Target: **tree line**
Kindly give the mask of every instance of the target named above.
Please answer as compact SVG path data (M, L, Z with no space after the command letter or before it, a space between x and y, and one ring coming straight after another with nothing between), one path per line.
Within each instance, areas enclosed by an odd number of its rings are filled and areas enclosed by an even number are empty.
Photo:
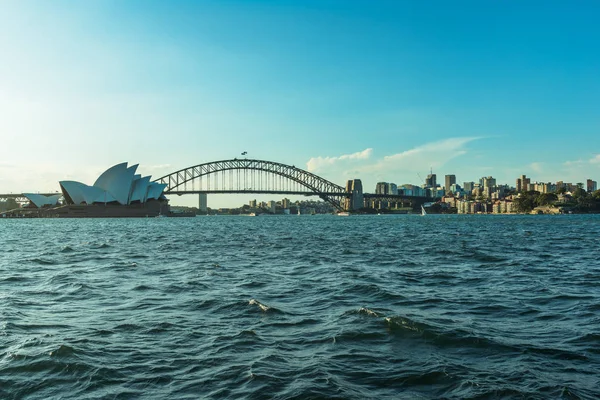
M578 213L600 213L600 189L590 193L580 187L572 193L570 197L568 195L564 201L559 201L558 193L541 193L537 191L532 191L522 192L519 197L515 198L513 203L517 210L515 211L529 213L537 207L550 206L560 206Z

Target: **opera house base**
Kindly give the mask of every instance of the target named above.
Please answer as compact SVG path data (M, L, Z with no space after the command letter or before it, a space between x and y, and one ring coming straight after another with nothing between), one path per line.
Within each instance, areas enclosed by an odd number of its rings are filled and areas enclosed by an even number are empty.
M45 195L37 193L23 193L30 203L24 207L1 214L2 217L30 218L91 218L168 217L195 216L195 213L171 213L168 200L163 193L168 184L151 181L151 176L143 176L136 173L138 165L128 166L127 161L113 166L101 174L92 186L76 181L65 180L59 182L62 194ZM59 204L62 196L62 205Z
M110 204L74 205L67 205L46 209L39 209L39 217L77 218L118 218L137 217L141 218L148 217L156 217L160 215L169 216L170 212L170 208L167 201L150 201L145 203L128 205Z

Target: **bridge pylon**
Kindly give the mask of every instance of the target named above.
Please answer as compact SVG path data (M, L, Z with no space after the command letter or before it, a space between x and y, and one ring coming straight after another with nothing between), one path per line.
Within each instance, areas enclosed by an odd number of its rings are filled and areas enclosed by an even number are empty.
M345 211L355 211L360 209L364 207L364 199L363 192L362 183L360 179L355 179L351 180L348 180L346 186L346 192L349 193L349 197L346 198L344 206Z
M198 206L199 211L203 212L207 212L208 211L207 202L207 194L205 193L200 193L198 194L199 198L199 208Z

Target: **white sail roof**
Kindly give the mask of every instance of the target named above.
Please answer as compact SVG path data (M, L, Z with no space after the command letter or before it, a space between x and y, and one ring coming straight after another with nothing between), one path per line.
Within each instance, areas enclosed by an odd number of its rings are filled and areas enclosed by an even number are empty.
M41 194L27 193L22 194L36 206L36 207L41 208L45 206L53 206L57 204L61 196L60 194L55 195L47 196Z
M74 181L60 181L59 183L63 192L64 196L68 203L72 202L74 204L80 204L85 203L84 192L86 185L80 182Z
M108 190L115 178L117 176L127 170L127 162L124 162L113 166L108 169L99 176L93 185L93 186L101 188L105 190Z
M148 190L148 187L150 183L150 175L139 179L134 180L132 193L130 200L130 202L136 201L145 202Z
M112 195L117 202L124 205L128 204L135 172L138 165L127 167L127 163L120 163L108 169L98 178L93 186L103 189Z
M74 204L87 204L117 202L123 205L127 205L134 201L144 202L149 199L160 199L167 184L150 183L151 176L142 177L140 174L135 174L138 164L128 167L126 162L112 166L101 174L92 187L79 182L73 181L61 181L60 184L67 203Z
M151 182L148 188L147 200L154 199L159 199L161 196L164 190L167 186L167 184L160 184L155 182Z

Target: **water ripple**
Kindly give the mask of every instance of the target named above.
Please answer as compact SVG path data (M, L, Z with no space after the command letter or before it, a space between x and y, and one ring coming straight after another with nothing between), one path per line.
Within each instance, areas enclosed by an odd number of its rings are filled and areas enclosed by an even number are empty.
M0 255L0 397L8 399L86 398L345 399L383 398L444 399L593 399L600 398L600 316L599 268L596 258L600 220L597 216L433 216L429 218L407 215L339 218L333 216L244 218L240 217L201 217L190 219L30 220L0 221L5 247Z

